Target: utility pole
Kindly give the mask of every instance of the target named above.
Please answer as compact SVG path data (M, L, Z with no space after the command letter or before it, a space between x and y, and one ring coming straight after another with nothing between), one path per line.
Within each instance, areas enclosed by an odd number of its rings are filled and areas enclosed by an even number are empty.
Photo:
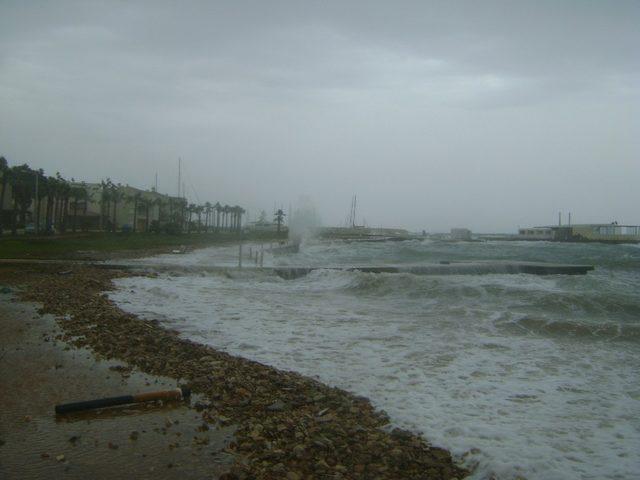
M158 174L156 171L155 176L155 192L159 191L158 190Z

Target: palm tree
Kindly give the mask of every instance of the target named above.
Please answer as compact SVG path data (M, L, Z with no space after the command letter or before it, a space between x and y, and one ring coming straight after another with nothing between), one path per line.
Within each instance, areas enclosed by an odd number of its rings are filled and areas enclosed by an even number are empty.
M282 224L286 215L283 211L282 209L278 209L275 214L274 217L275 222L276 220L277 226L277 232L280 233Z
M229 214L231 210L230 206L225 204L223 208L223 229L228 229Z
M241 206L236 205L232 207L232 229L235 231L240 231L241 227L241 219L242 213L246 212L240 207Z
M141 199L141 192L135 192L134 194L127 197L126 198L127 203L133 203L134 206L133 211L133 219L132 232L136 233L137 227L137 218L138 210Z
M42 209L42 202L46 196L47 198L49 189L48 184L48 178L44 175L44 171L40 169L36 171L37 183L38 183L37 196L34 196L35 206L35 231L38 235L41 230L40 225Z
M124 199L124 192L121 184L115 184L111 183L111 191L110 193L113 204L113 215L112 230L114 234L117 229L117 207L118 203Z
M201 232L202 220L202 214L204 210L204 206L200 205L197 205L194 210L194 211L198 216L198 223L197 232L199 233Z
M242 216L245 212L246 214L246 210L241 207L237 207L238 209L238 223L237 227L239 232L242 228Z
M75 233L77 229L77 221L79 204L82 203L84 204L83 209L86 210L86 204L89 199L89 194L86 187L86 185L83 181L81 184L72 186L70 190L70 196L73 200L72 204L73 212L73 218L72 231Z
M59 181L54 177L46 177L45 188L47 200L45 215L45 232L49 233L52 231L52 227L54 220L54 207L57 189Z
M18 214L23 225L26 223L26 214L29 207L35 194L35 185L33 171L26 163L22 165L11 167L10 181L12 188L13 209L12 218L12 233L17 235L18 218Z
M195 204L188 204L186 208L187 215L187 233L191 233L192 219L192 215L195 211L196 207Z
M101 226L103 230L107 230L108 225L110 221L110 211L112 192L111 186L112 184L111 180L108 178L105 180L101 181L102 192L101 195Z
M180 207L180 215L179 219L180 229L181 233L184 229L185 217L187 216L188 204L186 198L182 198L179 203Z
M222 209L221 203L217 202L216 203L213 207L216 213L216 230L217 232L220 228L220 216Z
M213 207L211 203L207 201L204 205L205 217L205 233L207 233L209 228L210 219Z
M61 176L58 171L56 177L60 183L59 188L59 216L60 232L65 234L68 215L68 207L71 190L69 182Z
M2 176L0 192L0 235L2 235L3 231L4 202L6 186L9 182L9 178L12 170L8 167L8 163L5 157L0 157L0 173Z

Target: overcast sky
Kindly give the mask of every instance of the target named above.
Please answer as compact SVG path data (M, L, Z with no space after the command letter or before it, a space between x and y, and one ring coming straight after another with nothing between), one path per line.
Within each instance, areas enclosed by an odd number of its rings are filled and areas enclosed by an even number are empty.
M558 211L571 212L576 222L640 222L640 1L371 1L282 1L174 2L0 1L0 152L12 164L23 163L91 182L107 177L138 187L151 187L157 171L160 191L177 194L177 159L182 156L189 199L239 204L252 211L297 203L299 196L311 197L326 224L339 224L347 217L352 194L358 194L358 220L368 224L440 231L463 226L480 232L513 231L519 226L555 223Z

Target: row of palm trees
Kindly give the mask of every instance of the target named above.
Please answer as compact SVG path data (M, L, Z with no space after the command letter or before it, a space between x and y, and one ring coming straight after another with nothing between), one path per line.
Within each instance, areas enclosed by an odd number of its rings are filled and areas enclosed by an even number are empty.
M85 184L66 181L58 172L55 176L46 176L42 169L34 170L26 164L10 167L4 157L0 157L0 223L0 235L6 226L10 226L12 233L16 233L19 224L25 225L29 210L33 205L33 211L35 222L34 227L36 231L51 230L53 224L59 225L61 232L65 232L69 226L76 232L79 207L84 204L83 208L85 213L88 194ZM10 208L6 209L5 200L7 188L11 187L11 195L9 199ZM5 209L10 211L8 223ZM74 214L70 216L70 209Z
M207 202L202 205L190 204L186 207L188 230L194 225L199 233L203 229L205 231L240 231L242 223L242 215L247 211L239 206L222 205L218 202L214 204ZM193 221L193 215L195 215L197 220Z
M139 227L139 217L144 218L144 224L141 228L145 231L160 231L162 227L175 233L185 231L189 232L240 231L245 210L241 207L207 202L202 205L190 204L184 199L128 188L107 178L101 182L99 188L92 191L86 183L65 180L58 172L55 176L46 176L42 170L31 169L27 164L10 167L5 157L0 157L0 235L8 225L14 235L19 225L26 226L29 214L35 221L34 230L38 232L51 232L54 228L62 233L71 228L74 233L79 227L85 230L92 228L115 232L118 225L118 213L126 205L133 205L133 219L131 230L135 232ZM94 225L88 224L88 204L98 201L99 205L98 223ZM157 209L157 220L151 220L151 209ZM7 189L11 192L7 202L10 206L4 205Z

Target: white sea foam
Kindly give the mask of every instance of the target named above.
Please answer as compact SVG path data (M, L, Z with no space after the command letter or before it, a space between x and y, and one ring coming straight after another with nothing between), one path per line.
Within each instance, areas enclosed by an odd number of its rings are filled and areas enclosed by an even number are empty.
M606 339L577 338L560 332L520 328L529 318L544 322L558 321L623 323L629 321L622 311L617 317L604 318L597 308L585 312L578 294L603 279L498 275L482 276L421 277L410 275L379 275L321 270L294 281L284 281L275 276L250 274L121 279L111 296L124 310L159 319L193 339L283 369L294 370L370 398L375 405L387 411L396 424L422 433L435 444L448 448L468 466L477 466L473 477L548 479L634 478L640 468L640 387L640 348L637 342L611 342ZM365 253L345 251L353 246L316 247L319 256L351 260ZM202 263L212 251L193 254ZM183 262L195 261L186 254ZM214 252L219 259L226 253Z

